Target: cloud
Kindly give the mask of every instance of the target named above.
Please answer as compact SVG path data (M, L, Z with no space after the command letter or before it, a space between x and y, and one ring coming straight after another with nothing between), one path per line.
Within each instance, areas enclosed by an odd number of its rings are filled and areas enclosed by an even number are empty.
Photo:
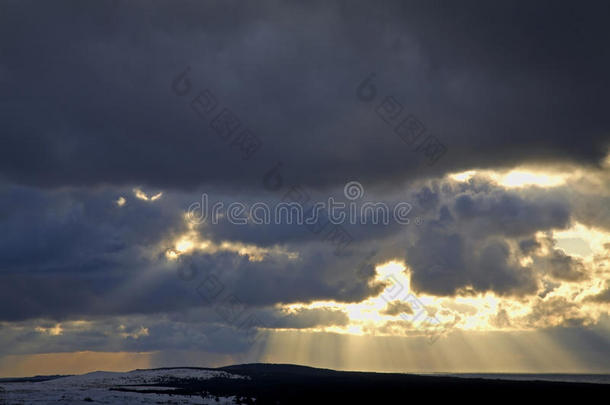
M393 226L355 225L348 227L356 239L344 255L336 255L332 244L300 226L286 225L237 226L222 220L217 224L206 222L196 227L185 220L184 211L196 199L196 193L168 193L154 202L133 198L120 207L116 203L118 196L129 194L130 186L48 191L36 188L6 184L0 196L0 205L6 214L0 221L7 231L1 251L3 256L2 289L2 319L17 320L44 317L60 320L74 317L166 312L211 305L202 298L199 287L206 277L215 276L227 293L235 295L246 307L264 307L278 304L332 300L343 302L359 302L380 292L384 285L372 282L376 275L372 264L404 256L411 275L412 287L417 291L443 296L489 292L505 296L523 296L541 293L549 281L542 278L546 274L557 280L576 282L586 279L588 271L581 260L556 249L554 240L539 238L538 233L567 228L572 222L571 207L551 190L543 193L529 188L509 190L481 178L466 183L443 179L424 182L401 193L381 188L371 188L366 197L390 202L404 200L413 201L414 213L424 219L419 225ZM366 261L360 253L365 249L376 252L374 259ZM194 271L193 281L179 277ZM27 298L17 309L9 304ZM216 194L227 201L240 199ZM197 247L205 242L206 248Z
M597 294L589 296L584 300L588 302L606 303L610 303L610 282L606 282L607 287Z
M554 297L545 300L539 299L530 312L525 318L526 323L531 327L538 328L547 328L560 325L568 327L579 327L591 322L587 315L579 312L577 303L571 302L563 297Z
M393 301L389 302L386 308L382 313L389 315L398 315L402 313L409 314L413 314L413 310L410 304L406 302L402 301Z
M314 328L318 326L346 325L350 321L346 313L340 310L334 310L326 308L316 308L312 309L300 308L291 313L286 314L277 321L273 323L273 328L290 328L299 329Z
M184 235L191 231L184 217L184 209L194 197L174 195L153 202L135 198L122 206L116 206L116 196L124 193L125 189L108 187L101 190L65 190L50 192L30 187L6 185L0 193L0 206L4 214L0 220L3 229L1 286L0 291L0 320L19 320L44 317L60 320L83 316L92 316L168 312L209 305L198 293L198 287L206 277L217 276L228 294L234 294L248 306L265 306L279 303L304 302L321 299L335 299L345 301L359 301L380 291L381 285L367 284L376 276L372 268L361 268L361 259L355 255L336 256L332 245L323 239L315 238L301 227L286 228L286 232L303 235L280 244L281 232L275 237L273 245L250 245L220 237L223 246L232 245L235 249L199 250L186 253L177 260L168 259L167 254ZM200 238L216 239L214 227L204 227L197 231ZM182 275L194 270L196 279L186 281ZM218 228L234 226L223 222Z
M541 231L566 228L570 223L570 212L568 206L560 200L554 200L544 196L530 195L527 190L511 191L480 179L468 183L438 182L424 188L424 193L435 202L437 209L428 207L427 219L410 238L406 248L406 260L412 272L412 281L414 289L440 295L452 295L470 289L481 292L493 291L501 295L521 295L534 293L538 287L537 277L532 267L521 264L520 258L536 246L535 234ZM557 264L553 268L559 274Z
M368 182L393 182L476 167L507 167L522 163L573 162L597 166L607 153L609 123L604 107L610 84L607 75L610 57L605 50L607 4L593 3L574 8L570 2L523 4L464 4L441 7L425 3L389 2L370 13L368 4L357 2L349 7L321 2L253 5L191 3L179 8L168 4L113 3L97 5L91 13L66 1L39 8L24 19L29 2L6 3L0 21L5 57L0 67L3 92L10 100L1 113L0 171L10 181L49 187L68 185L138 184L166 189L182 189L213 184L259 190L264 173L281 160L285 181L310 186L337 186L353 178ZM448 146L448 153L434 166L402 141L378 115L375 107L391 94L403 105L403 114L415 114L428 131ZM259 152L247 162L209 126L213 118L224 107L232 111L241 123L264 142ZM189 103L205 88L213 93L219 107L201 120ZM356 88L372 70L376 71L376 100L366 104L355 97ZM173 79L190 66L188 95L178 96L170 89Z
M586 278L583 262L565 254L562 250L555 249L548 259L548 264L551 275L557 279L568 281L577 281Z
M379 295L385 286L376 281L375 264L404 259L414 293L444 299L438 313L448 313L461 322L481 309L450 301L455 297L497 296L504 306L486 315L499 328L589 327L599 317L610 293L597 282L607 276L596 244L594 260L559 249L554 233L582 224L603 233L610 230L610 179L607 156L610 144L608 26L605 20L610 6L600 3L575 6L569 2L521 4L468 2L438 6L428 2L332 3L316 1L300 3L184 2L180 5L109 2L85 8L69 0L43 5L24 1L4 3L0 16L0 83L3 105L0 112L0 294L1 348L21 353L80 350L203 350L215 353L231 353L249 347L251 336L230 319L238 309L256 317L255 327L268 330L349 327L349 312L325 308L285 311L285 304L324 301L355 304ZM296 188L307 190L314 201L335 197L344 202L343 186L351 180L365 185L363 201L407 202L413 206L410 225L345 225L354 241L339 255L327 238L295 225L233 225L225 218L196 225L185 220L185 211L205 193L219 201L275 204ZM448 150L434 165L425 153L395 134L396 123L378 107L391 95L400 104L400 120L411 115ZM240 126L233 134L223 134L217 119L222 110L234 115ZM392 302L382 309L383 316L413 312L406 303ZM262 144L249 156L240 141L254 135ZM412 331L410 322L387 321L385 331ZM357 90L372 71L371 102ZM218 104L208 113L202 112L202 96ZM510 307L515 301L527 306L517 317ZM529 183L511 187L521 179L525 167ZM468 171L461 179L447 175ZM577 307L595 308L587 315ZM484 168L498 175L487 177Z

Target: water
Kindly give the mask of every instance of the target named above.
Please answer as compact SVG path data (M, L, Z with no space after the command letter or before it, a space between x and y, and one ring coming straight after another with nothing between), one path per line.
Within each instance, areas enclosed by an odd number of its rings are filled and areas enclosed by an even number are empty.
M610 384L610 374L540 374L518 373L446 373L434 375L440 375L467 378L475 378L496 379L522 381L545 381L568 382L590 383L603 384Z

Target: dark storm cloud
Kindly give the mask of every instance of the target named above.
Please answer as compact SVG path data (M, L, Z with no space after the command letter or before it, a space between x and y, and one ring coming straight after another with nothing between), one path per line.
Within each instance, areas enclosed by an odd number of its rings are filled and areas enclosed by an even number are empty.
M46 192L38 189L7 184L2 184L0 191L0 201L2 232L0 248L1 266L3 271L23 270L33 272L45 270L86 272L88 268L92 270L110 266L118 260L131 260L125 252L134 253L139 247L149 245L162 236L186 229L181 220L181 212L168 205L151 204L132 197L129 189L63 190ZM119 208L115 202L119 196L128 194L130 198L125 206Z
M25 330L0 324L0 354L85 350L203 350L232 353L250 345L249 331L239 330L201 290L205 277L215 277L238 306L258 318L255 327L297 329L347 324L346 313L325 309L303 309L287 314L276 304L328 300L355 303L379 294L384 285L375 282L375 264L402 257L411 271L413 289L438 296L491 291L500 295L541 297L527 321L544 326L544 318L565 312L565 324L584 324L573 304L564 299L542 300L564 282L578 282L589 276L581 261L554 248L554 241L538 238L536 233L567 228L576 221L610 230L608 178L599 183L582 181L577 194L570 185L552 190L532 188L508 190L480 177L463 183L440 179L444 173L467 169L551 162L598 166L610 139L609 94L608 5L599 1L577 6L566 2L459 2L435 5L430 2L261 2L207 1L103 3L3 1L0 12L0 320L26 324ZM235 226L225 220L193 228L203 240L244 243L298 255L270 253L258 262L232 251L186 253L174 262L164 256L177 237L189 230L182 213L205 192L225 202L265 202L272 206L294 185L305 186L319 202L332 196L343 200L343 184L356 179L367 190L362 201L407 202L414 205L410 225L345 225L355 240L343 254L336 255L332 243L296 225ZM412 114L449 149L434 165L395 134L376 110L387 95L403 104L402 116ZM223 140L210 125L215 116L227 107L263 144L248 160L233 139ZM200 117L191 101L206 89L218 100L213 112ZM357 88L374 71L374 102L357 97ZM153 202L134 198L132 187L143 187L150 196L163 190L163 197ZM409 308L392 303L385 313L409 312ZM61 320L64 334L51 337L49 330ZM608 303L608 289L587 300ZM69 322L85 318L94 324L86 328ZM190 65L186 81L173 81ZM533 265L521 265L523 256L532 256ZM281 161L277 178L269 170ZM126 197L125 206L116 205L118 196Z
M260 262L252 262L245 257L227 253L220 253L216 255L194 255L190 260L198 270L197 275L201 280L209 274L217 274L222 283L230 289L235 296L249 305L272 305L278 303L306 302L332 299L348 302L358 302L380 292L384 285L378 284L367 285L374 276L374 272L357 273L361 258L356 256L336 257L331 250L322 246L302 247L299 259L294 260L272 257Z
M174 349L189 350L202 350L229 353L247 349L252 342L254 331L241 328L225 323L214 311L207 308L190 308L177 312L122 316L98 316L85 321L70 321L58 323L44 319L34 319L12 323L0 324L0 355L6 354L58 352L88 350L103 351L145 351ZM324 308L302 309L287 313L271 308L255 310L256 318L259 322L251 326L298 329L348 324L348 317L343 311Z
M582 259L578 259L567 254L563 250L554 248L555 242L549 237L542 239L542 243L548 248L548 253L540 255L532 254L534 262L533 265L537 268L542 269L556 279L563 281L580 281L587 278L584 264Z
M5 1L0 12L0 85L2 89L0 171L9 180L40 185L143 184L176 188L215 183L230 187L260 187L261 176L280 159L285 163L283 176L300 185L339 185L352 178L374 182L385 182L470 167L508 165L526 161L572 160L594 165L604 155L610 124L604 107L608 105L610 56L606 45L608 5L600 1L576 5L570 2L504 3L465 2L437 5L429 2L386 2L374 5L357 2L259 2L182 2L178 3L108 2L85 6L77 2L36 3ZM401 141L374 111L386 95L392 95L450 150L433 168ZM246 162L217 137L209 125L213 115L202 121L189 106L190 100L207 87L219 101L215 114L225 107L231 109L243 124L263 141L262 149ZM355 88L372 71L376 71L377 100L368 104L356 99ZM191 92L178 97L170 90L171 81L190 64Z
M407 236L406 249L406 261L412 271L412 285L417 290L439 295L451 295L461 291L473 290L478 292L493 291L501 295L516 295L533 294L540 286L540 274L546 273L557 279L570 281L583 280L586 276L582 262L553 247L555 242L549 237L539 241L535 236L537 232L571 227L573 219L569 201L562 196L562 191L531 188L508 190L482 177L475 177L470 182L433 181L414 194L426 197L421 199L422 208L430 201L423 224ZM534 261L533 265L524 266L520 264L520 257L531 256ZM548 247L548 253L538 252L543 243Z
M37 318L61 320L110 315L163 313L201 307L213 307L218 304L202 291L202 283L209 282L209 274L217 274L218 283L222 283L222 300L233 298L244 308L253 308L276 304L324 299L355 302L379 293L381 286L369 287L366 282L354 277L355 270L348 265L338 265L331 253L324 259L308 257L305 261L294 263L270 260L259 263L253 263L234 253L223 253L216 256L207 255L200 257L201 274L191 281L181 279L175 266L164 265L162 262L141 260L111 264L92 274L86 274L87 269L72 271L67 276L62 268L31 274L4 272L0 277L2 284L0 288L0 319L10 321ZM302 321L296 319L293 328ZM221 318L218 322L229 322ZM138 271L139 275L129 274ZM306 319L301 322L312 322Z
M369 182L361 186L364 191L364 197L352 200L346 198L343 187L328 189L325 193L300 187L287 189L281 193L238 194L219 193L212 189L205 193L206 202L202 202L203 197L195 195L189 204L194 204L194 208L191 212L199 230L209 238L217 242L229 240L255 244L261 246L272 246L278 244L286 244L297 245L310 242L324 242L332 248L332 243L327 241L333 225L329 220L328 206L330 197L337 204L344 204L345 220L338 225L349 234L351 240L345 250L355 254L360 249L367 249L365 244L372 241L379 243L383 240L392 240L397 234L414 231L417 225L416 220L429 207L413 209L416 199L412 194L412 190L420 190L416 185L400 187L395 190L389 190L383 187L369 189ZM215 226L210 227L213 206L221 207L221 212L226 213L228 206L236 201L244 205L244 213L238 216L246 220L256 205L264 204L269 212L269 220L264 223L257 223L250 218L242 225L237 226L225 215L217 219ZM277 207L281 204L301 201L300 195L303 191L308 199L301 204L302 223L298 223L295 214L291 220L286 214L278 213ZM370 211L362 208L367 204L385 204L387 216L377 213L375 221ZM397 209L401 204L409 209L405 217L409 223L395 221ZM317 220L313 225L305 221L313 218L313 203L324 204L324 209L320 210ZM350 215L348 209L350 203L355 204L355 215ZM256 214L259 219L263 216L259 210ZM206 210L199 209L202 205L207 206Z
M0 335L1 349L2 354L65 352L85 350L106 351L146 351L167 349L206 350L217 352L233 352L247 348L247 340L242 333L229 327L217 324L211 315L198 312L197 317L193 317L186 322L178 317L163 315L119 317L110 318L102 317L84 323L72 322L63 322L54 335L48 332L58 324L37 320L17 323L18 328L5 327Z
M349 318L345 312L338 310L333 310L325 308L316 308L312 309L302 309L298 310L294 313L289 314L281 318L279 322L274 323L274 328L310 328L320 326L329 326L336 325L343 326L348 324Z
M3 231L0 237L0 320L19 320L32 318L71 319L80 316L95 316L179 311L194 307L211 306L201 295L199 286L207 277L214 276L247 307L260 307L274 304L325 299L355 302L378 293L383 286L367 284L375 275L373 268L362 268L362 258L354 254L336 255L333 246L296 226L279 231L268 225L269 232L276 235L270 244L266 236L260 238L270 247L298 254L296 258L272 252L259 262L249 260L250 256L228 251L211 253L193 252L176 261L169 261L165 255L167 249L173 248L175 239L188 230L183 214L188 204L195 199L193 195L167 195L155 201L145 201L134 197L132 190L108 187L89 191L68 189L52 191L4 184L0 196L0 226ZM213 235L224 227L241 227L223 223L217 225L207 224L201 231L201 238L223 241L242 242L238 239L217 238ZM125 196L123 207L116 203L119 196ZM290 233L302 236L284 238Z
M581 183L581 189L578 189L578 184L570 184L570 187L565 190L571 203L573 214L578 221L590 227L606 229L610 229L610 197L607 190L610 190L610 180L607 176L602 178L601 184L592 184L585 182Z
M569 203L553 196L560 192L525 189L510 191L479 178L467 183L448 181L431 181L405 192L404 196L422 216L423 223L390 227L350 226L358 238L343 255L336 255L332 244L299 226L239 226L221 222L217 224L205 223L197 229L202 240L239 242L272 249L261 261L250 261L249 257L226 251L211 253L197 251L183 255L178 261L168 261L164 254L187 229L182 213L198 194L168 194L155 201L145 201L135 198L131 189L106 187L87 191L81 189L47 190L5 184L0 197L2 236L0 315L5 321L45 317L59 320L77 317L181 311L187 308L212 306L201 295L200 286L206 277L213 276L246 307L259 308L284 303L330 300L357 302L379 293L383 285L370 283L375 276L373 264L404 256L412 272L412 284L415 289L441 295L451 295L465 288L515 295L534 294L540 285L539 276L548 274L559 280L578 281L586 276L580 261L553 248L553 241L535 239L536 232L566 228L571 222ZM518 261L522 254L532 255L535 266L521 266ZM551 256L537 252L542 243L549 247ZM116 199L125 196L125 205L117 206ZM386 194L387 201L398 200L396 195ZM365 258L365 252L371 252L374 257ZM532 246L523 252L528 240ZM371 198L381 193L372 191Z

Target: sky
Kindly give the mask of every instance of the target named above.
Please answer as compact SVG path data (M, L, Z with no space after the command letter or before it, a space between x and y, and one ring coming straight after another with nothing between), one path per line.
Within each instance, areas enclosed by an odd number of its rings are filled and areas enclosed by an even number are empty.
M175 366L215 366L251 362L293 363L344 370L419 372L523 372L610 373L610 58L607 2L523 1L383 1L294 1L52 2L0 1L0 377ZM309 223L274 209L284 203L298 204L306 215L319 203L326 207L343 204L345 217L321 214Z

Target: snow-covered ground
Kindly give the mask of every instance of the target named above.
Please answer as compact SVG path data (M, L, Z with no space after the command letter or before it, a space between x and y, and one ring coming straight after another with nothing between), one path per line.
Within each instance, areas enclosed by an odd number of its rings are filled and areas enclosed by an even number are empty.
M17 404L85 404L94 403L111 404L234 404L234 397L220 397L218 402L213 398L204 398L197 396L170 395L174 388L168 387L155 387L155 389L167 391L167 394L144 393L114 391L110 389L128 385L126 388L142 391L150 390L152 387L138 387L138 385L155 384L162 384L173 378L186 378L207 379L215 377L234 379L248 378L222 371L180 368L176 369L138 370L124 373L99 371L77 376L64 377L52 380L40 382L10 383L1 383L0 387L5 391L0 390L0 405Z

